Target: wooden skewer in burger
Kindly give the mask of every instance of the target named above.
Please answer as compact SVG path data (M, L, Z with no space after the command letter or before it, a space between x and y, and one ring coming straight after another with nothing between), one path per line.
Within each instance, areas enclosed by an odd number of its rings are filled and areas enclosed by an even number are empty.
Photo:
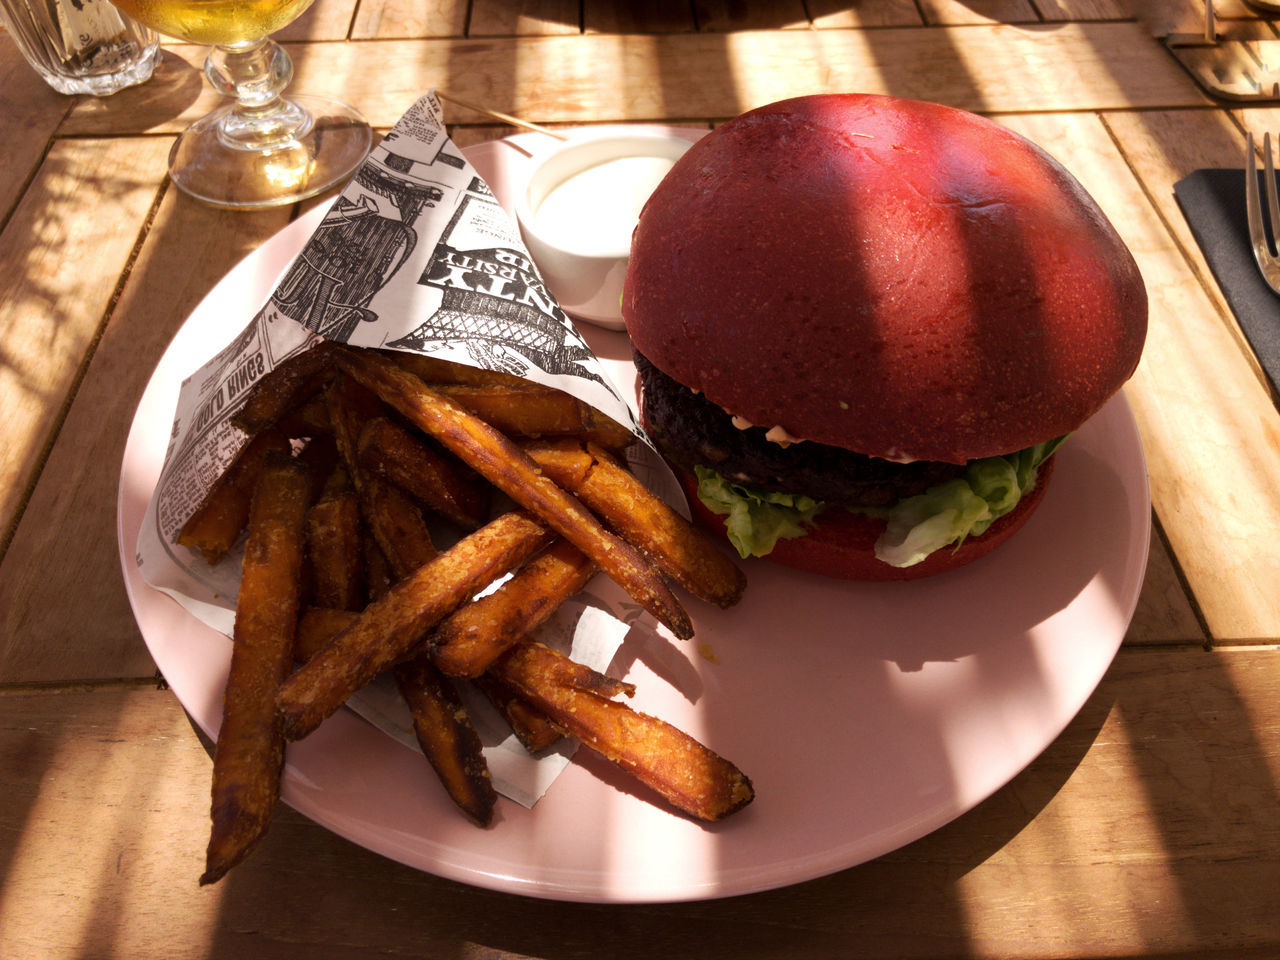
M986 554L1020 528L1044 495L1057 445L1103 406L1134 372L1145 340L1148 298L1134 259L1106 217L1079 183L1041 148L993 121L937 104L874 95L836 94L794 98L751 111L718 128L690 149L652 195L634 233L622 307L640 371L643 420L689 490L692 508L704 524L726 531L739 551L813 572L852 579L910 579L952 569Z

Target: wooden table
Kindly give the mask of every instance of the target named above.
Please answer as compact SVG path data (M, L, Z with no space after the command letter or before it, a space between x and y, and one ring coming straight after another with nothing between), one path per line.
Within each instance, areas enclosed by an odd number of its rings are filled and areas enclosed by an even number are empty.
M304 210L224 213L190 201L166 184L165 159L175 133L215 101L199 71L203 50L171 44L153 81L104 100L63 98L42 85L7 40L0 41L0 863L0 957L33 957L674 957L1276 957L1280 950L1280 415L1174 200L1171 185L1196 167L1240 165L1246 131L1280 130L1277 104L1234 105L1207 97L1155 38L1173 29L1197 31L1201 8L1192 0L1133 11L1123 0L804 0L611 3L604 0L321 0L284 34L297 68L294 89L342 96L384 130L428 87L542 124L651 120L704 126L790 94L857 89L930 99L991 115L1054 152L1100 201L1137 257L1151 296L1151 328L1143 363L1127 388L1148 461L1156 527L1139 607L1115 663L1067 731L1005 788L941 830L873 862L774 892L693 904L613 906L557 904L473 889L383 860L283 808L263 848L216 888L198 888L206 831L209 759L174 696L160 683L123 591L114 529L119 463L134 408L158 358L191 309L235 263ZM462 146L513 132L458 106L447 116ZM1272 28L1239 0L1218 0L1224 30L1273 37Z

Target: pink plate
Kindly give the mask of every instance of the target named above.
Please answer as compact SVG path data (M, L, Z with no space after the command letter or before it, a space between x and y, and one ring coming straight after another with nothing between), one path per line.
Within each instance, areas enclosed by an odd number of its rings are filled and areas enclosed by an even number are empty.
M672 721L735 762L753 779L758 799L726 822L708 827L682 817L583 750L532 811L503 800L492 829L476 829L450 806L424 759L344 710L290 750L282 794L289 805L348 839L412 867L478 886L544 898L617 903L705 899L761 891L815 878L882 855L942 826L999 789L1055 739L1084 703L1110 664L1132 616L1145 570L1150 527L1149 495L1140 441L1124 396L1117 396L1061 449L1053 482L1040 509L1014 539L986 559L940 578L905 584L850 584L807 576L757 561L747 564L750 585L744 602L727 612L691 601L698 638L687 644L638 639L623 646L619 665L639 689L633 706ZM163 459L179 383L246 323L324 213L317 208L279 233L229 273L185 323L156 369L137 410L125 452L119 489L118 530L122 567L136 618L155 661L185 708L206 731L216 730L231 644L142 581L134 561L136 537ZM463 151L507 206L529 152L548 141L532 133ZM632 382L626 335L593 329L587 335L624 387Z

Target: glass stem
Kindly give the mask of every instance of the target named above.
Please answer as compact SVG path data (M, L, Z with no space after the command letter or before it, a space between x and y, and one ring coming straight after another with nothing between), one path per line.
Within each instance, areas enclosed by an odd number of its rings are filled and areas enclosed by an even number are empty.
M269 37L257 41L214 47L206 58L204 72L215 89L236 101L220 123L220 136L230 145L258 151L271 144L293 139L307 122L307 114L294 107L280 95L292 78L292 62L286 51Z

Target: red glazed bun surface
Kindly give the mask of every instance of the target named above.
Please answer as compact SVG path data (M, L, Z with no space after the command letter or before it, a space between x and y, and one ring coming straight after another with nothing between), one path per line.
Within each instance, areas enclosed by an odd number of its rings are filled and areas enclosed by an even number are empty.
M655 367L748 423L783 427L789 435L880 457L955 462L1014 451L1074 429L1097 411L1134 371L1146 333L1146 293L1132 257L1096 204L1064 169L1036 145L989 120L941 105L872 95L798 97L746 113L709 134L686 153L646 204L634 235L622 306L632 343Z
M704 494L733 517L730 538L741 552L816 573L853 579L914 579L954 568L986 554L1013 535L1044 497L1052 464L1042 457L1101 408L1136 369L1147 330L1147 297L1136 263L1110 223L1075 179L1040 148L1004 127L970 113L930 103L872 95L838 94L789 99L741 115L693 145L649 198L634 233L621 307L636 355L645 427L684 481L695 516L708 527L725 531L725 521L701 502L692 470L704 467ZM1000 492L1015 463L1018 485L1036 479L1016 502ZM884 522L869 517L893 516L895 534L874 553ZM980 536L971 535L972 524L989 509L998 519Z

